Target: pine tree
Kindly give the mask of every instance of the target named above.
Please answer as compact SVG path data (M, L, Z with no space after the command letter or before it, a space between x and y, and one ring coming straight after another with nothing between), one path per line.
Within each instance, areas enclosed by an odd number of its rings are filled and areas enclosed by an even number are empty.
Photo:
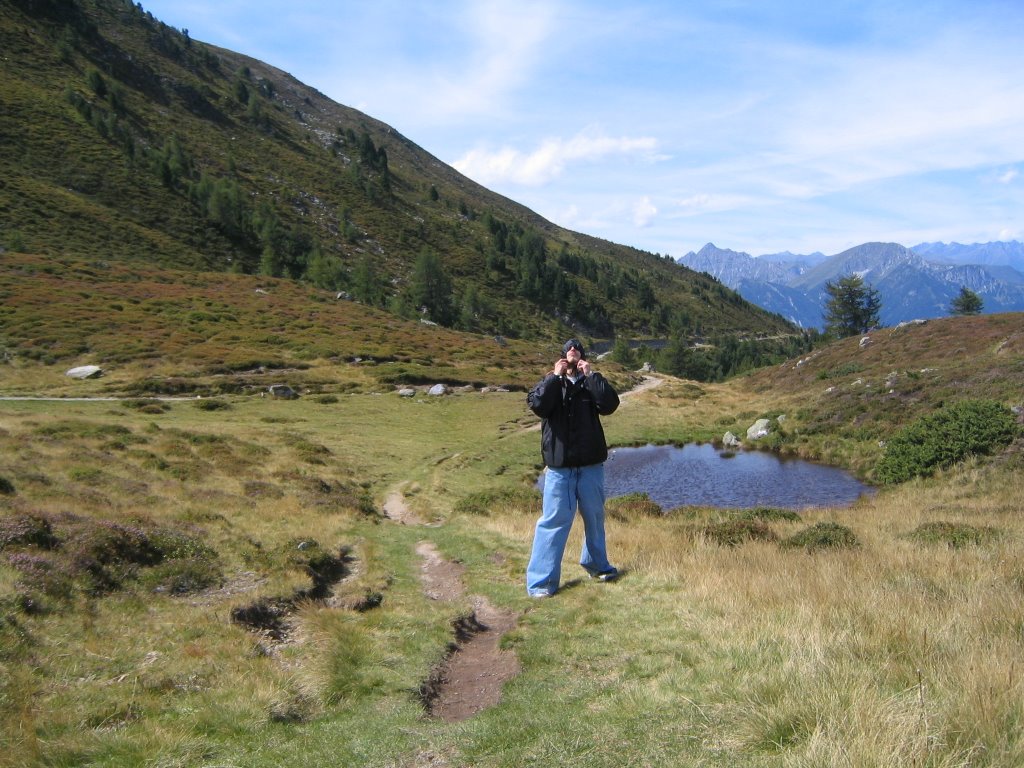
M952 300L950 307L950 314L960 316L975 315L980 314L983 308L983 300L979 295L965 286L962 286L959 295Z
M440 258L432 251L424 249L419 255L415 264L410 287L412 301L417 308L422 307L426 308L430 319L442 325L450 326L453 319L453 313L451 297L452 283L442 265Z
M826 282L825 289L830 298L826 302L824 318L827 332L839 338L843 338L866 332L870 329L879 325L879 315L881 304L877 291L869 285L864 283L863 278L854 274L841 277L837 282Z

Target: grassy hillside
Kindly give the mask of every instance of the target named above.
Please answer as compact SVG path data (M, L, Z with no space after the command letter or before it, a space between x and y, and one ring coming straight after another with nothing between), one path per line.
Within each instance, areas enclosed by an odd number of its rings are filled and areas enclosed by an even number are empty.
M724 333L770 334L795 332L787 323L744 302L731 291L664 258L560 229L528 210L473 183L379 121L337 103L268 64L194 41L126 0L21 1L6 3L0 13L0 46L4 48L0 156L0 244L10 252L140 262L170 268L256 273L303 280L327 289L350 291L363 301L409 315L425 305L433 319L467 330L518 337L563 337L569 325L585 336L652 336ZM415 272L418 260L434 256L452 285L440 296L424 294Z
M273 383L289 383L297 390L314 394L336 394L349 391L390 391L400 385L447 384L522 388L536 376L538 365L550 365L557 348L459 332L396 316L356 302L336 299L336 294L290 280L166 269L135 263L7 254L0 261L0 356L0 388L3 394L70 394L207 395L232 392L254 393ZM63 375L71 366L98 364L105 374L96 380L74 381Z

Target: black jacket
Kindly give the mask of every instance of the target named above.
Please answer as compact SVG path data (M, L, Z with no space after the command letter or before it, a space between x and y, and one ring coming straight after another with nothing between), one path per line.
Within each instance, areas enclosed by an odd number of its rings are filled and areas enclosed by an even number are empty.
M566 378L549 374L528 392L527 403L532 412L542 418L542 454L545 465L551 467L578 467L600 463L606 460L608 451L599 416L613 413L619 405L619 396L600 373L592 372L588 376L579 378L574 384Z

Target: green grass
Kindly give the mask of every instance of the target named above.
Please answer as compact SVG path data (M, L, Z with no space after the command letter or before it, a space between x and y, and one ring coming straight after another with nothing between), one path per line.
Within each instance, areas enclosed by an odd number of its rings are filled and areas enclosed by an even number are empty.
M581 538L575 530L567 550L565 587L553 601L531 602L523 594L522 575L540 499L533 487L540 438L520 393L472 393L436 398L346 393L329 403L224 394L225 409L204 410L194 401L160 401L167 408L152 414L130 402L8 402L0 404L0 473L13 487L0 501L8 533L0 555L2 758L9 764L100 765L166 764L445 765L820 765L848 759L863 765L964 765L1007 765L1024 758L1020 681L1011 671L1020 650L1021 577L1020 468L1012 451L985 465L974 461L887 491L848 510L678 510L662 515L640 496L609 501L611 555L625 576L613 585L579 580L573 560ZM498 705L459 725L426 719L417 692L452 640L452 622L469 611L471 594L520 613L518 625L502 642L523 664ZM102 592L69 570L27 611L25 576L7 560L12 552L37 552L59 563L72 525L135 525L140 521L214 565L215 586L189 582L209 574L176 557L172 566L134 564ZM673 380L630 400L604 422L615 444L693 439L759 413L750 377L725 385L706 385L699 402L675 396ZM425 538L465 567L466 597L447 604L424 598L415 544ZM287 606L288 643L279 644L230 619L232 612L261 602ZM383 521L381 502L397 486L428 527ZM342 561L347 572L329 605L297 599Z

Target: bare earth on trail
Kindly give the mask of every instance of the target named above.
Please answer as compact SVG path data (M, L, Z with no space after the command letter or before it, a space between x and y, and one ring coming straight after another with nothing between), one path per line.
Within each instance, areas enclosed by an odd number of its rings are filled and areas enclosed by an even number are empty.
M470 616L461 618L455 625L456 640L451 652L423 686L423 698L431 716L449 722L462 721L499 702L503 684L522 669L514 652L500 650L501 637L516 626L516 616L512 611L497 609L482 597L476 596L471 599L475 610ZM421 577L427 597L434 600L452 601L464 596L464 586L461 579L464 570L463 565L443 559L430 541L421 541L416 550L422 559Z
M425 522L410 509L401 490L395 490L388 495L383 505L383 510L386 517L391 520L397 523L407 525L419 525Z
M422 541L417 544L416 551L423 560L421 567L421 578L424 592L429 599L443 601L453 601L463 596L464 590L462 579L465 569L461 563L446 560L441 557L432 543L428 541Z
M645 375L642 382L637 386L621 395L619 400L625 400L639 394L650 390L663 384L665 380L659 376L653 376Z

